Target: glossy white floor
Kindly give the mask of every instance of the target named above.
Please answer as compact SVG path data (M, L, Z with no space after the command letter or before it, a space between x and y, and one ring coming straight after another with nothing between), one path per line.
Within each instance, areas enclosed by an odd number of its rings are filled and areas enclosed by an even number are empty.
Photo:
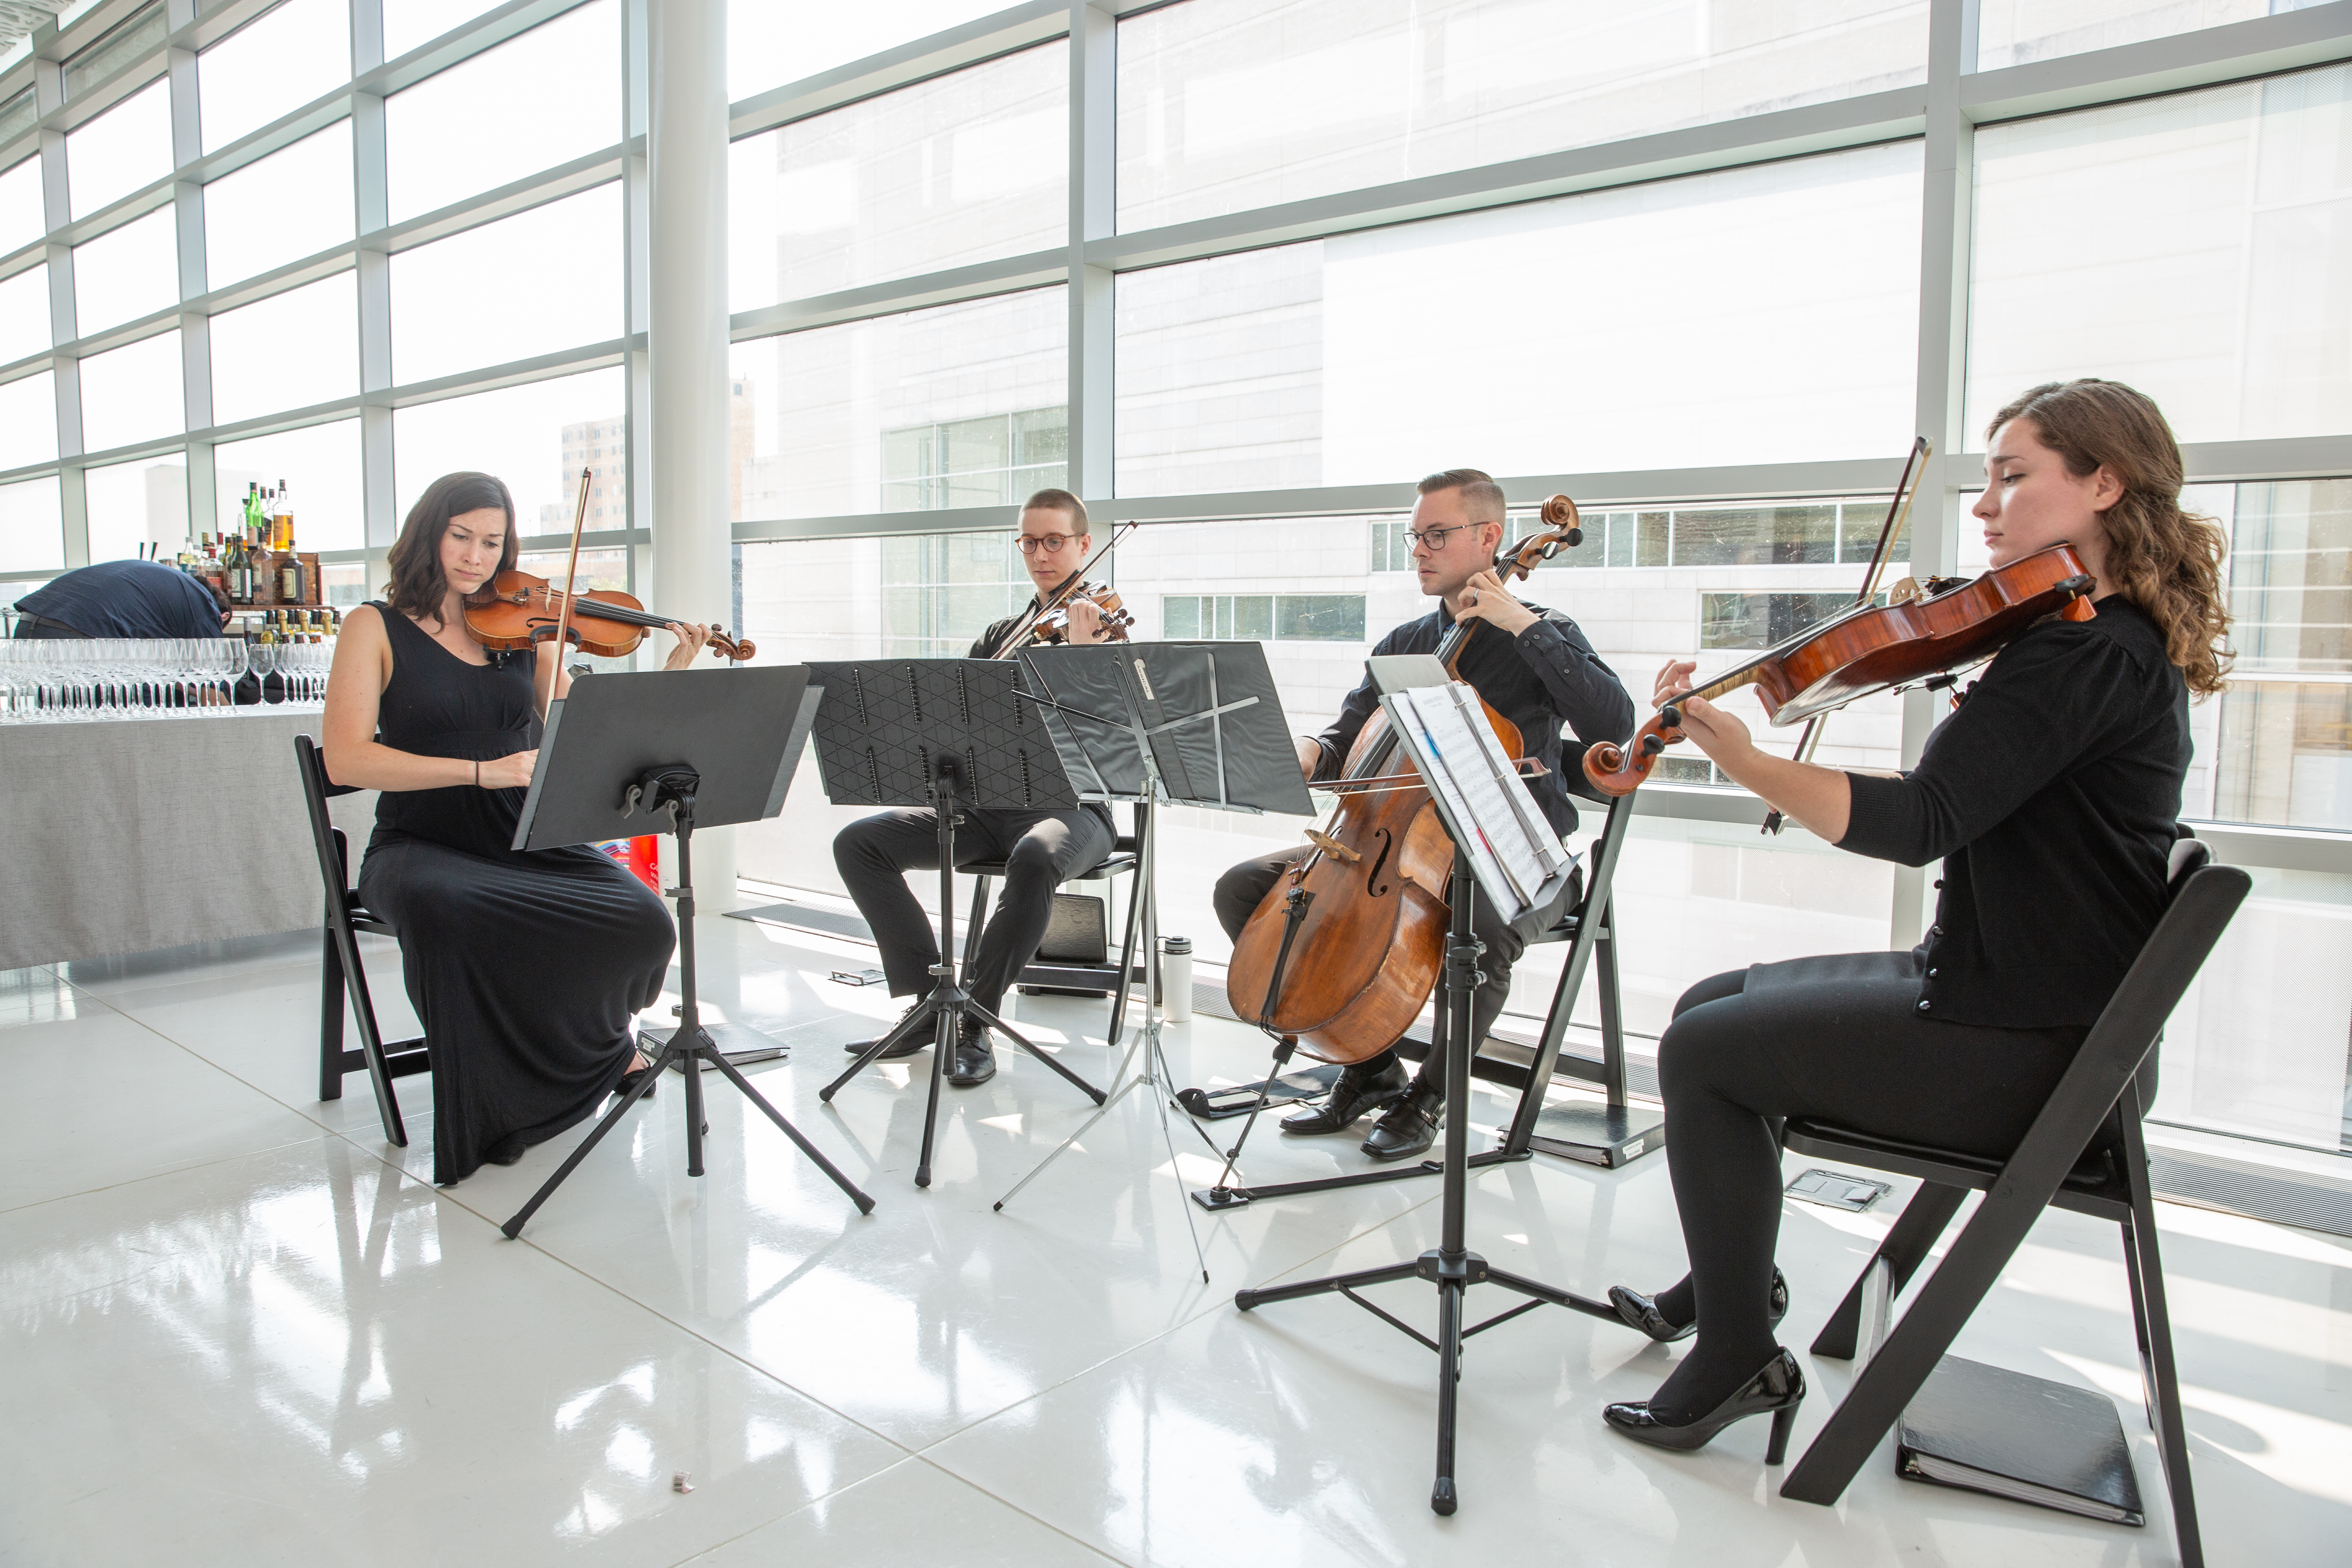
M1462 1511L1431 1515L1432 1357L1338 1297L1236 1312L1234 1288L1409 1257L1435 1242L1438 1189L1424 1180L1200 1216L1213 1281L1201 1283L1179 1191L1212 1169L1181 1125L1175 1167L1140 1095L1000 1215L990 1204L1083 1118L1084 1101L1032 1061L948 1101L935 1186L911 1184L921 1105L904 1063L868 1075L825 1110L814 1095L887 999L825 979L855 950L717 917L701 922L706 985L724 1017L771 1030L794 1052L754 1080L880 1200L865 1219L730 1091L713 1092L708 1177L684 1176L681 1081L672 1077L513 1243L496 1229L581 1134L445 1191L431 1187L428 1080L403 1082L412 1147L385 1144L362 1078L339 1103L313 1099L318 967L308 937L0 977L0 1561L14 1564L811 1562L852 1564L1611 1563L2135 1564L2175 1560L2153 1450L2141 1417L2114 1233L2063 1215L2046 1219L1962 1341L1964 1353L2116 1394L2134 1444L2152 1523L2129 1530L1897 1480L1884 1451L1833 1510L1781 1500L1752 1422L1690 1458L1632 1447L1601 1427L1599 1405L1650 1389L1676 1353L1597 1321L1547 1309L1474 1341L1463 1391ZM2168 1205L2166 1240L2208 1552L2217 1564L2343 1563L2352 1535L2352 1242ZM1474 1244L1506 1266L1594 1295L1617 1279L1658 1287L1680 1272L1680 1242L1662 1160L1612 1176L1543 1159L1484 1175L1470 1204ZM1785 1342L1805 1346L1896 1204L1863 1217L1789 1205L1780 1255L1796 1293ZM1180 1080L1240 1080L1264 1059L1248 1032L1203 1019L1170 1035ZM1090 1076L1108 1074L1097 1007L1024 998L1018 1013ZM1357 1163L1352 1145L1261 1138L1251 1169L1263 1180ZM412 1029L389 943L370 963L387 1029ZM1849 1381L1843 1363L1816 1362L1800 1448ZM1380 1293L1409 1321L1434 1318L1425 1286Z

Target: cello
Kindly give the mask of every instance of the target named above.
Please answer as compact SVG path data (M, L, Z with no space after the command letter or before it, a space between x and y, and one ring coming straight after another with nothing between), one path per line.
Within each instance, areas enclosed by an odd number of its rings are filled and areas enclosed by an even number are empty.
M1271 888L1235 940L1226 990L1238 1017L1326 1062L1347 1065L1370 1058L1400 1038L1435 988L1450 912L1446 900L1454 851L1418 773L1385 773L1397 751L1385 711L1375 710L1351 744L1339 781L1320 786L1342 796L1325 826L1307 832L1315 850ZM1496 553L1492 567L1504 583L1525 578L1537 565L1582 541L1576 506L1566 496L1552 496L1540 508L1544 531ZM1450 675L1480 621L1456 621L1436 651ZM1525 758L1524 740L1515 725L1482 700L1482 710L1508 756Z

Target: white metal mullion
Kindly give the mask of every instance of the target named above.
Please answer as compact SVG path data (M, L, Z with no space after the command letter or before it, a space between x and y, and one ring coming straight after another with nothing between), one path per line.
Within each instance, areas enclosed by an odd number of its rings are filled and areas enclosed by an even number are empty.
M651 93L648 0L623 0L623 138L628 148L623 165L625 336L631 346L624 358L624 474L622 478L625 585L634 594L640 581L651 579L651 539L640 521L651 517L652 438L650 359L650 191L646 139Z
M90 563L86 489L79 457L82 450L79 359L60 355L52 360L64 564L69 569ZM45 229L51 237L46 249L52 344L62 345L77 341L76 306L70 247L57 237L71 218L64 132L45 126L38 133ZM62 101L62 68L54 60L36 58L37 107L45 114Z
M208 291L201 186L188 174L203 154L197 56L192 48L174 47L166 49L173 166L179 176L173 188L183 374L184 427L191 433L214 426L208 313L195 305ZM216 507L214 444L191 434L183 447L188 539L215 531ZM167 23L174 34L192 21L196 0L166 0Z
M389 255L381 239L388 225L388 184L384 100L382 94L354 90L352 95L355 233L361 237L357 251L356 283L362 405L360 410L363 539L371 552L387 549L396 535L398 521L394 479L392 406L371 395L390 391L393 384ZM383 56L383 0L351 0L352 70L355 80L381 68Z
M1109 11L1083 0L1074 0L1069 11L1069 216L1067 280L1067 488L1094 508L1114 495L1113 275L1108 268L1087 265L1086 246L1109 237L1115 230L1116 18Z

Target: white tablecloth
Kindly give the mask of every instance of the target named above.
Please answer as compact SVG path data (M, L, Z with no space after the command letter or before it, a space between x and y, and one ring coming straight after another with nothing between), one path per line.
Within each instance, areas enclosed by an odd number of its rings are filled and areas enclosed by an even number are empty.
M252 708L216 717L0 726L0 793L10 823L0 855L0 969L110 955L319 926L323 897L291 737L320 732L320 714ZM331 816L349 837L354 872L372 827L376 795L363 792L330 799Z

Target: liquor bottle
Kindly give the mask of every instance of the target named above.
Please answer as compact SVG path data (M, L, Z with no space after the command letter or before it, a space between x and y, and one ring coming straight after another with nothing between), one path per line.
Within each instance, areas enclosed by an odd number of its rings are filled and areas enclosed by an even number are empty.
M299 605L307 601L302 566L299 557L292 551L290 537L290 517L279 520L289 525L289 536L278 559L278 583L279 602L289 605Z
M260 513L259 486L257 481L249 481L247 496L245 500L240 532L243 539L249 548L257 542L257 531Z
M226 553L224 562L225 587L232 604L240 605L250 603L249 567L240 534L231 534L228 538Z
M293 535L293 514L288 489L282 478L273 500L272 511L277 549L290 552L295 549Z

